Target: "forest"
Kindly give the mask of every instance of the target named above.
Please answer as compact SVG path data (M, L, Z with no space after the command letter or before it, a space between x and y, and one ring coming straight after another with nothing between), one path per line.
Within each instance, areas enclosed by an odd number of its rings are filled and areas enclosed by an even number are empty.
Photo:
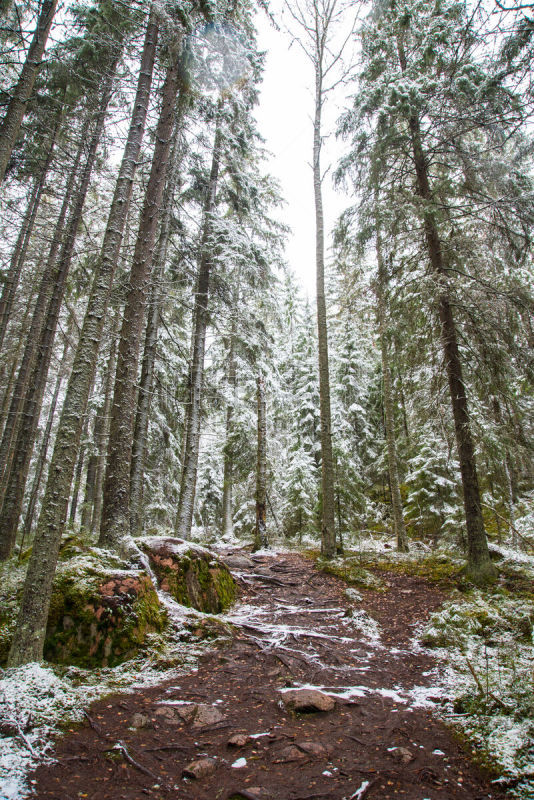
M534 223L534 3L500 0L0 0L0 798L210 798L256 800L534 797L534 267L531 235ZM288 259L293 213L285 199L292 180L273 176L268 132L262 129L262 87L274 62L258 43L266 29L284 50L298 51L307 88L307 183L296 188L311 211L305 225L312 258ZM314 275L314 297L303 287L303 271ZM292 137L281 112L271 122Z

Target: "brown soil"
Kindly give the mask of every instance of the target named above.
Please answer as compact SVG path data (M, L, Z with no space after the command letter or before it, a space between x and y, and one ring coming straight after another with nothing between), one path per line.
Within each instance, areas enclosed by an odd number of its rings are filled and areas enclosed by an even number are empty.
M344 614L348 606L344 582L315 570L312 564L297 555L285 554L274 557L255 556L253 569L245 570L239 578L244 588L240 603L230 615L235 617L236 636L227 647L206 652L196 672L179 677L179 686L168 683L99 701L88 710L88 723L56 742L56 765L38 767L33 775L35 798L106 800L162 799L219 800L275 800L348 799L471 800L502 797L488 777L475 767L454 737L431 713L380 690L405 690L430 684L434 660L413 650L410 643L416 626L443 602L443 595L420 578L387 574L388 592L362 591L363 603L353 603L356 610L363 608L381 625L381 646L373 646ZM342 687L368 687L363 696L337 700L334 711L294 715L282 706L280 688L307 683L340 695ZM184 711L186 702L213 705L224 717L218 722L200 726ZM196 780L182 776L186 764L205 757L214 759L205 776ZM243 746L229 747L228 740L238 734L267 734L247 740ZM144 727L131 728L135 713L143 715ZM231 767L240 758L247 760L244 768Z

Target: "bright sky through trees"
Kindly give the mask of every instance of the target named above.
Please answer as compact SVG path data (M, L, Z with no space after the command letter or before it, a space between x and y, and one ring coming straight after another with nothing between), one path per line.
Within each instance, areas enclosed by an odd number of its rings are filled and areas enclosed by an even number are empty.
M315 268L314 205L311 161L313 130L312 124L314 71L299 46L291 41L291 36L284 30L276 31L270 24L264 12L260 12L257 17L260 50L266 51L266 65L263 82L260 88L260 103L256 114L260 130L266 141L266 146L272 155L268 168L280 183L286 204L281 217L293 229L287 244L286 257L290 267L294 271L309 297L315 296ZM336 141L334 133L337 119L343 107L344 91L341 85L326 103L324 127L325 137L322 160L325 169L332 163L336 163L343 144ZM326 230L330 232L338 215L348 204L346 196L333 190L330 171L324 179L324 203ZM283 4L280 0L271 3L272 12L279 22ZM286 13L281 19L289 24Z

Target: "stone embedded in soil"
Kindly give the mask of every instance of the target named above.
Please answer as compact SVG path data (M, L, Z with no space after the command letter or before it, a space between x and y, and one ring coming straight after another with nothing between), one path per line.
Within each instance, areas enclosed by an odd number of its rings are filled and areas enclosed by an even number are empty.
M333 748L330 746L325 746L318 742L310 741L303 741L301 742L296 742L296 746L301 750L306 753L310 755L318 756L318 757L331 755L333 752Z
M235 734L227 742L228 746L233 747L244 747L249 741L249 736L245 734Z
M335 706L335 700L330 696L318 690L312 689L291 689L282 693L282 700L285 707L292 711L299 713L322 712L327 712L333 710Z
M131 721L131 727L138 729L146 727L151 724L151 719L147 716L138 712L133 714Z
M202 758L189 763L183 770L182 776L198 780L210 776L216 771L217 763L215 759L211 758Z
M392 757L399 762L405 765L410 763L415 760L415 756L409 749L402 747L398 747L388 752Z
M159 708L155 711L155 715L158 721L166 723L172 725L179 725L183 722L183 718L176 707L170 706L164 706Z
M255 565L253 561L243 555L236 554L234 555L232 554L227 556L223 556L221 560L231 569L254 569Z
M206 704L200 704L196 707L197 709L194 719L194 727L201 727L218 723L223 721L226 717L216 707Z
M274 763L287 763L299 761L307 759L308 755L295 745L291 745L286 747L278 754L278 758L274 759Z

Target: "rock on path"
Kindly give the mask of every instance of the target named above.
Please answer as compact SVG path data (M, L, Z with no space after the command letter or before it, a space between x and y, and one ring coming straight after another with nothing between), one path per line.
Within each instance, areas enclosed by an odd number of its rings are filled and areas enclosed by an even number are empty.
M416 699L428 693L434 661L412 646L413 628L443 601L440 593L420 579L389 574L387 592L347 593L343 582L315 570L312 564L296 554L233 558L232 567L244 588L241 600L225 618L235 626L236 635L227 648L206 652L195 673L183 675L178 686L163 682L160 686L102 700L89 710L90 722L57 742L55 765L38 767L33 776L36 800L84 798L91 800L139 800L146 797L179 800L310 800L316 798L375 800L487 800L502 797L469 760L429 707L421 707Z

